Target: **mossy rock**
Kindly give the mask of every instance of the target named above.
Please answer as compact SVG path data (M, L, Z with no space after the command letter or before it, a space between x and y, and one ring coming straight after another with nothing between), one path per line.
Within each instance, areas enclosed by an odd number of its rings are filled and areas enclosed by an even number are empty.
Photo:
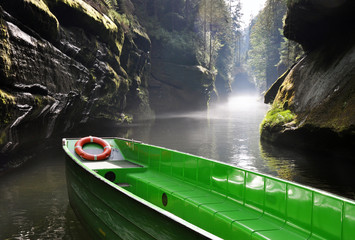
M0 129L3 130L3 128L12 120L11 111L12 113L11 109L14 108L15 104L15 97L7 92L0 89Z
M147 53L148 52L150 51L151 47L151 41L148 35L144 32L137 28L133 28L133 34L134 32L133 39L133 40L137 47Z
M5 21L2 19L0 19L0 77L2 80L3 84L7 84L4 82L8 79L11 67L10 48L9 39L9 35L7 27Z
M268 111L260 127L261 127L261 133L266 132L264 131L276 132L284 130L286 127L290 127L290 125L294 124L294 123L296 119L296 115L289 110L290 109L285 109L279 105L278 104L274 104L272 108Z
M57 19L51 11L43 0L3 0L1 4L2 4L3 8L19 20L25 25L37 32L41 36L46 39L52 42L57 40L59 33L59 23Z
M95 36L99 36L101 41L108 43L110 47L116 50L116 54L120 55L120 50L122 47L123 41L122 37L118 37L118 28L116 24L106 15L99 12L87 3L81 0L47 0L49 8L53 11L58 18L61 24L68 26L75 26L83 29L89 33Z

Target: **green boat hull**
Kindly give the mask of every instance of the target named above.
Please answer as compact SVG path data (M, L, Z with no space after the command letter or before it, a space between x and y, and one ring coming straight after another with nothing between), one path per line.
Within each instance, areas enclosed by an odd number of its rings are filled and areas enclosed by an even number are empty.
M74 144L79 139L63 139L63 148L67 154L66 163L66 174L70 203L76 214L97 239L250 239L355 239L355 202L350 200L311 188L200 157L125 139L107 138L106 141L112 146L113 152L108 160L95 162L82 160L74 151ZM96 144L86 144L85 151L100 151Z

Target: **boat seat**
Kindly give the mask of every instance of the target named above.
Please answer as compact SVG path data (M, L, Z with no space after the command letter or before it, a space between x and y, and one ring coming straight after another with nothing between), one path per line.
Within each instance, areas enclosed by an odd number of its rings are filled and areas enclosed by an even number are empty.
M336 239L353 240L355 235L355 204L336 197L319 192L307 187L246 170L240 169L220 163L204 159L200 157L150 146L138 143L123 143L120 147L125 157L148 168L123 174L121 180L131 185L126 189L159 207L168 211L215 235L225 239L285 239L289 240L310 239Z
M171 177L154 171L148 171L144 172L127 174L127 181L131 184L130 191L156 205L214 234L226 239L251 239L255 236L258 239L263 239L261 232L266 231L276 230L280 231L285 224L283 220L264 214L262 210L243 204L216 192L189 183L180 179ZM168 202L165 205L162 200L165 193ZM257 230L259 235L252 234ZM294 235L299 235L296 230ZM301 237L293 239L305 239Z

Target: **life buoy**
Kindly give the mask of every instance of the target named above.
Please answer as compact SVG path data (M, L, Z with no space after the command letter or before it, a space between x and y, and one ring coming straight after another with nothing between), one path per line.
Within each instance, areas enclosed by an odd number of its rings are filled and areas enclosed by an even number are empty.
M89 136L87 137L82 138L75 143L75 152L82 158L88 160L102 160L106 159L110 156L111 152L111 146L104 140L100 138L96 137ZM88 143L95 143L101 145L104 149L104 151L100 154L97 155L91 154L88 153L83 150L83 146Z

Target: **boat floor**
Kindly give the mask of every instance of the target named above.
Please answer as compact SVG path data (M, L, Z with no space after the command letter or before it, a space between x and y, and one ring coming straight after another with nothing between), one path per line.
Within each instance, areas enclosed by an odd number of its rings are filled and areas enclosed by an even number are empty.
M139 165L126 160L112 160L110 161L102 161L98 162L88 161L83 161L84 165L92 169L98 170L99 169L105 169L124 168L139 168L143 167Z
M131 162L126 160L122 154L118 149L112 148L111 154L109 158L109 159L102 161L93 161L85 160L81 158L79 158L83 164L89 168L94 170L103 169L125 168L141 168L142 166ZM85 148L85 151L91 154L100 154L102 150L99 148ZM76 155L75 150L71 152Z

